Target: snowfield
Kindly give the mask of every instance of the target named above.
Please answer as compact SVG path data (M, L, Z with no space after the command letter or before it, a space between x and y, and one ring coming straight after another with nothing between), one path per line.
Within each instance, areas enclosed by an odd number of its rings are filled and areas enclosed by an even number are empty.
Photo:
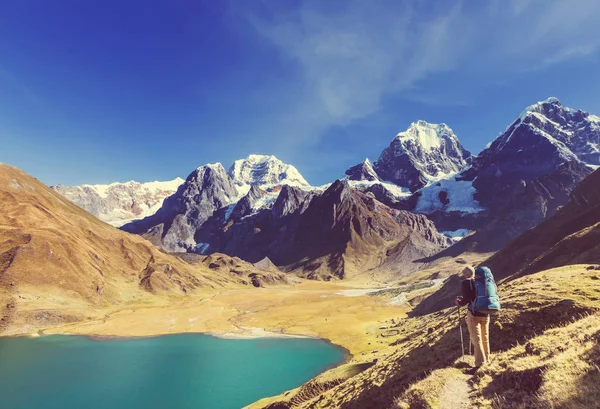
M484 210L480 205L472 196L476 191L472 181L458 181L454 178L446 180L441 180L435 183L425 187L420 190L421 195L415 209L415 213L431 214L437 211L471 213L478 213ZM446 192L449 203L445 206L440 200L440 192Z

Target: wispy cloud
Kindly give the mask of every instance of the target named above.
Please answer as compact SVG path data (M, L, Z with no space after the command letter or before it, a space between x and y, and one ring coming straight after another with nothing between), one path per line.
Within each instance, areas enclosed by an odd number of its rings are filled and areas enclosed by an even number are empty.
M342 125L377 111L385 94L406 94L433 73L455 70L521 71L560 62L596 52L600 45L600 3L596 0L502 0L490 2L470 1L448 2L444 0L371 2L352 0L337 3L308 0L297 3L297 8L274 11L268 20L255 14L250 17L258 32L274 44L288 57L300 64L306 84L319 108L326 112L331 124Z
M264 125L263 133L267 138L277 134L277 142L270 145L275 152L297 162L303 161L310 149L316 155L322 154L315 149L332 127L344 126L378 112L389 97L434 105L463 105L472 98L468 95L444 95L448 90L432 90L428 83L431 78L460 78L470 89L484 89L500 82L509 83L513 74L543 69L573 59L595 55L600 47L600 6L599 0L460 0L453 2L442 0L377 1L347 0L336 2L312 0L297 2L262 2L260 11L244 9L243 14L259 35L278 50L286 61L297 64L300 77L292 79L296 96L289 106L281 107L282 114ZM452 84L450 90L462 89L460 84Z

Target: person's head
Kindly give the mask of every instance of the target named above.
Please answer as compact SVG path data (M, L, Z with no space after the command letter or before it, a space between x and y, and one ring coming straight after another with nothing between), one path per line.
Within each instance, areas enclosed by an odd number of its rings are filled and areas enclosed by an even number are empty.
M472 279L474 276L475 272L474 268L470 266L466 266L462 271L461 273L464 278L467 279Z

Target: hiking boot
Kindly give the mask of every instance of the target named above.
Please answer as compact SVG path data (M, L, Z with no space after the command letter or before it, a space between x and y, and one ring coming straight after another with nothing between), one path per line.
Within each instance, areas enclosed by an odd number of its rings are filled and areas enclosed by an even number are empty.
M473 367L465 371L466 374L471 375L476 375L480 368L481 367Z

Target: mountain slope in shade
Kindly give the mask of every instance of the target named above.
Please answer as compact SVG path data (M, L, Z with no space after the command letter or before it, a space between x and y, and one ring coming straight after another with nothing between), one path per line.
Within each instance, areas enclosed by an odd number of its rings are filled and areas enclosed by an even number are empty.
M490 267L497 281L505 278L514 279L523 275L532 274L553 268L576 264L591 264L600 263L600 171L596 171L583 180L572 193L570 200L553 215L533 228L526 231L501 250L480 264ZM459 279L448 280L441 289L420 303L414 310L415 315L427 314L452 305ZM470 237L463 241L468 242Z
M322 193L310 193L288 186L283 188L273 207L227 225L219 232L201 232L201 240L210 243L211 250L241 257L252 262L268 257L274 263L288 271L294 271L305 277L323 279L355 277L359 273L383 266L387 260L394 259L396 264L386 270L389 275L397 276L417 270L421 265L413 261L434 254L449 244L449 240L440 234L426 217L389 208L373 198L350 187L348 182L337 181Z
M594 153L599 148L600 130L598 117L582 111L564 107L555 97L549 99L527 107L517 119L476 157L472 158L472 165L453 177L429 185L416 192L412 199L416 206L409 209L429 216L440 230L449 231L464 229L476 232L443 254L457 255L465 251L492 252L498 250L525 231L535 226L549 216L568 201L571 191L599 164Z
M8 328L12 322L20 322L19 328L41 328L51 323L86 319L86 308L106 307L149 299L159 295L180 296L250 283L246 275L215 271L202 265L190 265L177 258L163 252L141 237L125 233L101 221L24 172L8 165L0 165L0 332Z
M459 176L464 180L470 181L476 191L473 196L485 211L470 229L479 231L461 246L468 244L481 251L494 251L501 248L524 231L535 226L567 202L572 191L593 169L589 161L596 161L587 149L597 149L600 130L593 115L563 107L557 99L551 98L527 108L516 121L473 160L473 165Z
M153 215L142 220L124 225L121 229L131 233L142 234L152 242L166 250L171 252L192 250L196 247L195 235L200 228L213 214L217 210L234 203L238 198L239 192L221 164L217 163L201 166L191 173L175 194L166 199L161 208Z
M527 231L503 249L485 262L501 277L526 274L572 264L587 264L600 263L600 171L596 171L581 182L579 186L572 192L570 201L552 216L531 230Z
M414 191L426 185L432 181L443 179L464 169L468 166L471 160L471 154L463 148L453 131L445 124L432 124L421 120L411 124L407 130L398 134L388 147L382 153L374 166L376 172L381 178Z
M74 186L56 185L51 188L100 219L112 225L117 227L133 220L140 219L154 214L161 206L165 198L173 194L184 181L181 177L171 181L140 183L133 181L122 183L114 183L107 185L90 185Z
M600 165L600 118L583 111L565 107L561 103L557 98L552 97L526 108L516 120L510 125L506 131L490 144L478 157L477 162L479 166L487 162L486 157L490 155L503 159L502 164L505 168L498 168L502 172L522 172L527 171L537 173L544 172L544 165L536 163L536 156L553 156L560 162L572 161L576 158L585 163L596 166Z
M379 177L376 172L371 162L370 162L368 158L363 162L350 168L345 172L349 180L358 181L368 181L370 182L375 181L379 181Z

